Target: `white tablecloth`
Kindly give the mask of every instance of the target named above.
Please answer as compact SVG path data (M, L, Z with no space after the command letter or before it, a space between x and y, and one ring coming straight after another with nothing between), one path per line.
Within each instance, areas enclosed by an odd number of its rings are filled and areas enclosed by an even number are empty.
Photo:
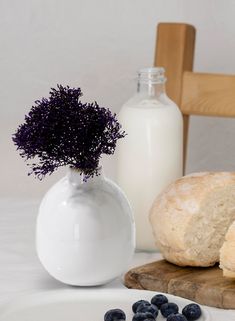
M28 201L4 199L0 201L0 304L4 304L5 301L17 298L17 296L33 291L38 291L64 288L65 286L52 278L46 273L40 264L36 256L34 239L35 223L39 202L37 201ZM212 308L208 308L212 316L212 320L217 321L235 321L235 310L225 310ZM134 258L131 266L135 266L156 260L161 257L159 254L143 253L137 253ZM110 288L110 291L114 291L115 289L124 287L120 278L105 286L106 288Z

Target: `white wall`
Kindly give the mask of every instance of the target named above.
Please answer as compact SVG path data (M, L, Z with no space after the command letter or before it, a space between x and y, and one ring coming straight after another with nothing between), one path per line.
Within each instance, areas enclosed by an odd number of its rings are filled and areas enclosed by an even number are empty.
M59 83L83 87L84 99L97 101L117 112L121 106L135 91L135 78L138 68L152 65L154 49L156 24L160 22L187 22L193 24L197 29L195 64L194 71L235 73L235 0L205 0L98 0L0 0L0 41L1 45L0 60L0 143L1 156L0 177L0 196L40 197L52 182L58 179L63 171L40 182L33 178L27 176L27 168L16 152L10 137L32 105L34 100L47 95L49 88ZM190 147L187 172L208 169L235 170L235 120L200 118L192 118L190 134ZM107 174L115 175L114 157L105 162Z

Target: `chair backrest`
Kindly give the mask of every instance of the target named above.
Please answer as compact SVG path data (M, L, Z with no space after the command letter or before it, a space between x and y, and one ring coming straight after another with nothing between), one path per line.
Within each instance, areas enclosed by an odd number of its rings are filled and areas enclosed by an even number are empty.
M192 115L218 116L225 117L235 117L235 76L231 75L200 73L192 72L194 55L195 39L196 31L194 27L188 24L176 23L160 23L157 28L157 39L156 44L154 66L163 66L166 70L166 75L167 79L166 90L169 97L179 105L184 117L184 161L186 161L187 143L188 134L189 116Z

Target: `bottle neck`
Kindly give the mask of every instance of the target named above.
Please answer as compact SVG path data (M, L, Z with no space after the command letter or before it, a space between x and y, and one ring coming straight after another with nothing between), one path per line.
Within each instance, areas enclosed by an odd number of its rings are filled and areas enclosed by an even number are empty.
M138 73L138 80L137 91L139 94L148 96L152 98L154 97L158 97L163 94L165 93L165 85L166 79L164 75L165 71L164 68L160 67L153 67L151 68L147 68L141 69Z
M150 83L152 82L147 83L143 83L140 81L138 81L137 88L137 92L142 95L142 94L148 96L152 98L154 97L158 97L163 94L165 94L165 85L164 83L156 84Z

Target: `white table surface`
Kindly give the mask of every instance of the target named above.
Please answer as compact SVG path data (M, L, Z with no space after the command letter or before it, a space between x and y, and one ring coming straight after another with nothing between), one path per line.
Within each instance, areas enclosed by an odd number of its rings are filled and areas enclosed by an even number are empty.
M56 289L60 290L67 286L53 279L44 271L37 258L35 250L34 236L35 232L35 223L39 202L37 201L28 201L8 199L2 199L0 202L0 304L29 292L42 291ZM212 316L212 320L217 321L235 321L235 310L225 310L213 308L208 308ZM160 258L160 254L156 253L137 253L131 263L131 267L150 262ZM109 291L115 291L115 289L124 287L120 278L103 287L111 289ZM83 291L83 288L78 288L78 291Z

